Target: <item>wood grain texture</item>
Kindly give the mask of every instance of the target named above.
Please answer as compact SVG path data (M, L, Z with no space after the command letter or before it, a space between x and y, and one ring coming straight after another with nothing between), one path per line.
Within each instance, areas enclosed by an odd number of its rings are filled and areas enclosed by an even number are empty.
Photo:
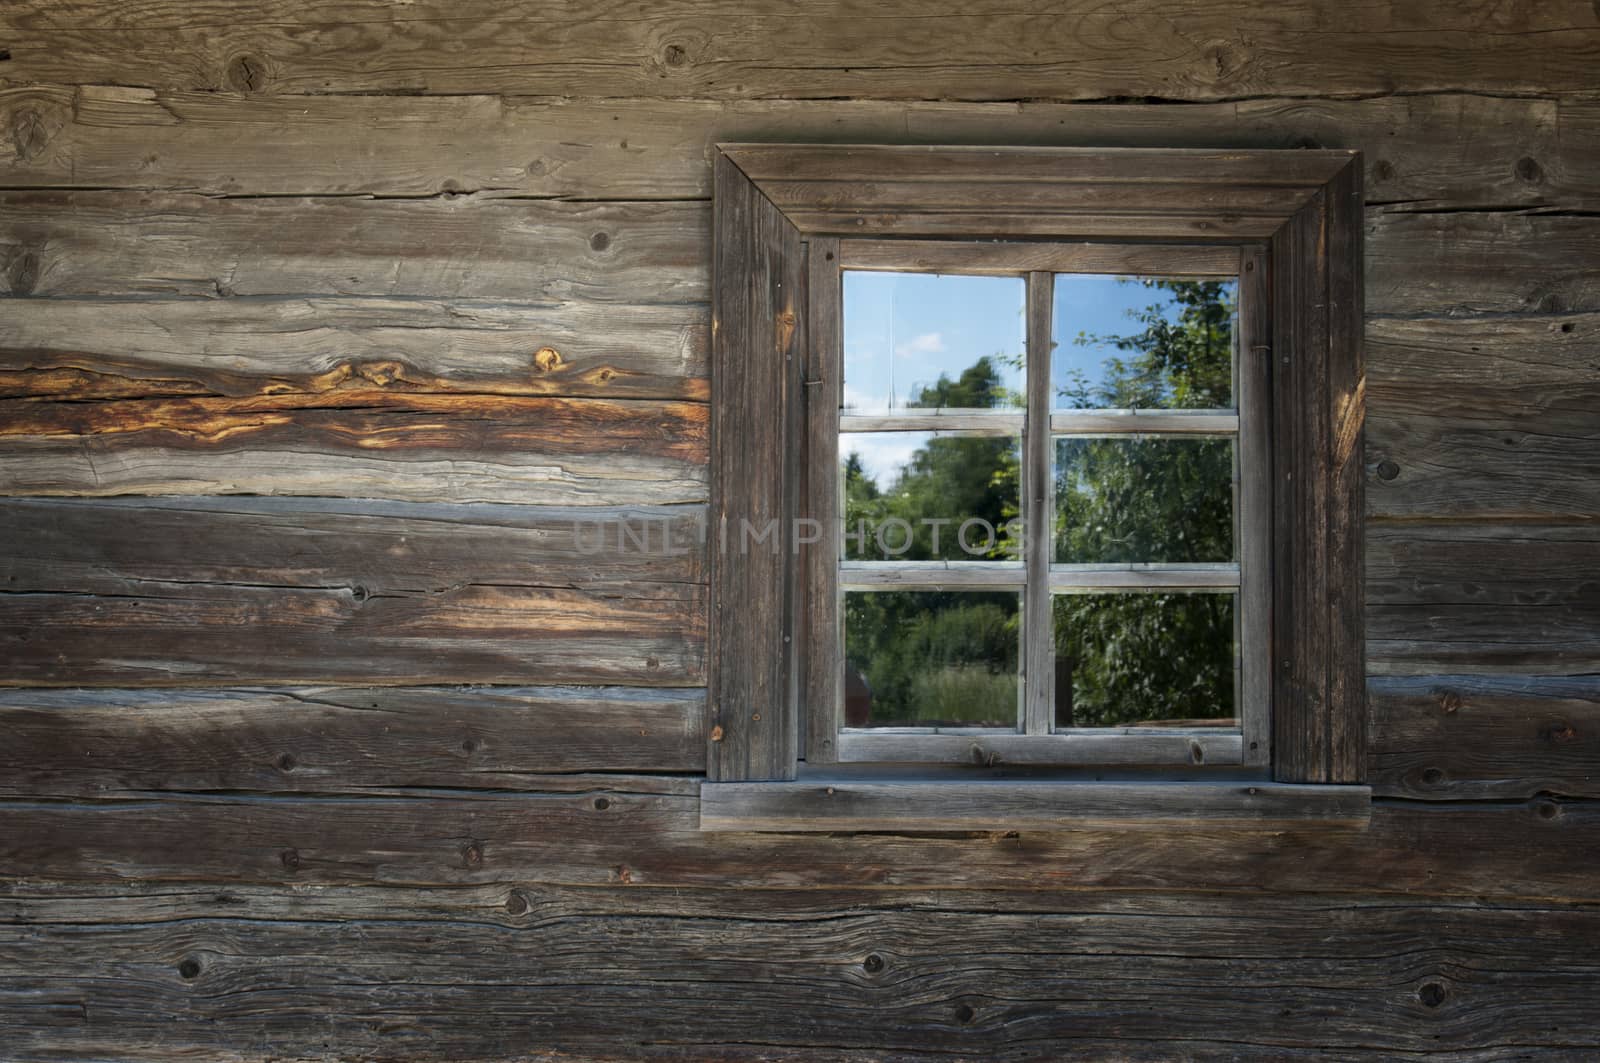
M706 496L707 410L704 404L627 400L567 399L410 393L397 395L378 390L220 398L194 398L96 402L0 401L0 494L102 497L129 494L268 494L371 497L414 501L616 505L704 501Z
M718 155L716 163L712 436L711 443L709 709L707 777L730 781L794 778L799 745L793 633L797 619L792 556L799 477L796 443L806 336L803 324L807 268L803 243L792 225L726 155Z
M203 497L0 500L0 540L8 547L0 562L0 585L10 592L136 594L141 584L169 582L345 589L359 587L367 594L436 594L467 585L574 587L640 582L699 584L705 582L704 507L548 507L422 504L358 499Z
M17 296L317 296L317 301L231 302L232 310L264 332L279 315L294 321L314 311L328 319L311 335L290 336L291 344L328 343L343 330L358 330L352 345L416 347L419 338L396 335L401 328L433 327L471 351L499 342L525 344L520 369L539 346L622 361L612 369L703 376L704 346L686 352L684 340L704 333L711 213L703 202L563 203L480 194L418 200L351 196L215 197L167 193L14 191L0 193L0 291ZM1600 279L1588 252L1600 221L1590 214L1405 210L1376 205L1367 209L1367 295L1372 313L1385 315L1580 312L1600 310ZM1067 233L1087 201L983 214L979 223L945 209L930 218L898 217L918 201L928 206L926 186L878 182L851 192L870 195L862 217L896 231L959 234L981 223L986 234L1035 231L1043 223ZM1186 191L1147 190L1142 212L1118 189L1116 232L1159 237L1157 214L1173 199L1202 200ZM1212 240L1232 231L1214 217L1237 210L1196 201L1187 234ZM18 307L23 316L7 346L41 346L21 339L66 311ZM134 309L135 335L167 347L178 341L153 331L166 306ZM1241 233L1266 237L1274 227L1269 217L1237 214ZM817 183L791 180L774 189L803 204ZM936 185L951 204L972 197L978 185ZM829 212L787 207L818 225L839 224ZM694 330L674 341L671 329ZM383 297L370 304L353 296Z
M1583 675L1600 672L1600 526L1590 523L1571 525L1507 524L1374 525L1367 599L1372 602L1366 635L1371 673L1385 675L1442 673Z
M1571 797L1600 798L1600 679L1595 676L1440 675L1423 677L1378 677L1370 681L1373 710L1371 778L1375 791L1383 795L1437 801L1526 799L1542 793Z
M13 691L0 694L0 719L10 739L0 751L0 785L8 795L99 796L167 791L359 792L413 786L524 788L532 775L557 771L698 770L703 766L703 696L697 692L612 688L295 688L286 690L191 690ZM1542 793L1571 798L1600 798L1600 686L1592 676L1435 676L1373 678L1370 779L1378 796L1438 801L1527 800Z
M0 194L0 263L32 255L35 276L28 296L139 295L257 296L268 295L418 296L437 301L532 303L529 325L538 324L540 310L571 303L638 304L704 303L709 300L708 206L696 202L565 203L481 193L409 199L350 196L227 198L190 194L31 191ZM589 313L611 313L611 307L595 307Z
M1511 907L1384 898L1162 896L1154 893L911 893L511 888L501 885L450 889L127 886L110 902L102 889L14 885L0 903L0 1026L13 1058L236 1059L810 1059L822 1043L830 1059L1022 1058L1064 1054L1123 1059L1385 1059L1416 1052L1483 1061L1514 1055L1578 1056L1600 1045L1592 1008L1592 956L1600 935L1594 908L1535 901Z
M1431 212L1385 212L1369 217L1367 225L1369 310L1376 314L1426 313L1447 314L1584 312L1600 309L1600 267L1591 252L1600 235L1600 216L1592 212L1570 216L1532 212Z
M321 297L310 298L216 299L10 299L0 320L0 397L105 398L189 395L251 395L373 390L548 396L708 398L709 313L706 305L605 304L585 301L511 305L454 300ZM138 295L136 283L118 294ZM271 248L270 237L256 243Z
M372 594L363 586L312 589L180 582L143 582L135 592L111 596L83 592L0 594L0 658L7 662L0 686L202 686L242 684L617 683L658 686L696 686L704 684L705 606L703 587L679 584L596 585L579 588L464 585L433 593Z
M1434 517L1478 520L1587 520L1600 516L1600 371L1600 314L1566 314L1468 318L1368 318L1369 405L1366 458L1368 511L1372 517L1408 519Z
M1364 95L1469 90L1506 95L1587 94L1600 35L1590 3L1558 0L1534 7L1451 7L1406 3L1393 10L1343 7L1321 0L1291 0L1260 11L1227 12L1181 0L1132 0L1113 9L1083 0L1068 4L892 4L868 13L839 0L795 8L769 1L732 7L703 0L613 5L599 12L572 0L525 12L486 0L425 0L398 11L376 0L307 7L289 1L212 3L200 12L170 0L127 11L102 2L59 7L46 0L18 0L7 14L11 59L5 82L111 83L248 94L355 92L404 93L500 92L550 95L967 99L1155 97L1205 101L1267 95Z
M664 777L615 777L604 789L574 793L528 781L517 794L432 794L414 797L176 797L124 801L0 803L9 830L0 837L0 875L54 881L448 885L495 882L580 885L707 886L732 889L821 888L1143 889L1184 891L1297 892L1381 892L1398 896L1561 897L1578 902L1600 899L1594 832L1600 828L1600 804L1542 799L1524 803L1375 802L1370 827L1361 831L1238 832L1225 829L1164 832L876 833L821 835L714 834L700 831L697 795L662 792Z
M402 790L406 788L514 789L550 783L545 774L609 771L699 771L704 765L704 699L700 691L560 687L414 688L297 688L279 691L230 689L195 691L0 691L0 723L8 737L0 753L0 790L10 796L102 796L157 791L234 791L324 793ZM574 776L574 785L605 786L602 779Z
M1591 176L1600 159L1600 103L1467 95L1387 96L1357 100L1263 98L1216 104L1096 104L644 99L540 99L494 96L281 96L172 92L91 84L0 89L0 136L11 148L0 152L0 185L16 187L126 188L236 195L352 194L422 196L490 191L587 199L709 198L712 144L731 141L1077 145L1086 147L1351 148L1364 151L1369 201L1401 207L1594 207L1599 200Z
M1272 734L1273 778L1283 783L1353 783L1365 778L1365 666L1363 661L1362 440L1366 402L1364 372L1360 169L1351 164L1341 169L1304 208L1275 233L1271 242L1273 466L1273 657Z
M1264 783L1170 782L1048 782L1009 780L986 782L857 781L844 776L839 779L777 783L708 783L701 788L700 829L727 832L952 831L1052 832L1086 830L1163 831L1225 827L1241 831L1267 830L1360 829L1369 821L1371 792L1367 787Z

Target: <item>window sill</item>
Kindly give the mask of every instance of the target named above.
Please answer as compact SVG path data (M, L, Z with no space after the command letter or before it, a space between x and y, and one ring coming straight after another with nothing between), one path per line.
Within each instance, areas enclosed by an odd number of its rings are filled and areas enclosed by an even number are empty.
M700 830L716 832L957 831L1044 831L1206 828L1277 831L1331 828L1362 829L1370 821L1370 786L1239 782L1045 782L1017 780L994 782L791 782L707 783L702 785Z

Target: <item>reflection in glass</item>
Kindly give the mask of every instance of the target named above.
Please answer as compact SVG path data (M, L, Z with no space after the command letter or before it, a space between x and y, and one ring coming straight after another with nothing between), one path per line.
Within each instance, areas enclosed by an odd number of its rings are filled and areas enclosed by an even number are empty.
M1058 408L1232 408L1234 328L1236 281L1094 275L1056 275L1053 332L1056 344L1052 359L1052 402Z
M1057 437L1055 443L1056 509L1054 556L1057 563L1228 562L1234 560L1234 441L1230 438L1149 437L1137 436L1086 437Z
M1231 593L1134 593L1057 595L1053 605L1056 658L1056 728L1155 725L1236 727L1234 667L1236 654L1235 595Z
M1020 407L1025 405L1023 359L1025 328L1025 287L1021 278L848 271L843 274L844 409L863 414L911 409Z
M847 560L1017 560L1019 526L1006 527L1019 514L1020 440L1015 436L985 436L923 432L841 433L839 447L844 488L845 532L842 557Z
M1019 595L1013 592L876 591L845 593L845 727L1000 727L1016 730L1019 718Z

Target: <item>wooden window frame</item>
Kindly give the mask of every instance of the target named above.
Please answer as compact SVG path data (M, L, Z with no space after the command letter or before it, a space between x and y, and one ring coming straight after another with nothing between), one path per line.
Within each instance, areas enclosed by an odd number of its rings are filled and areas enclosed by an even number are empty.
M1365 786L1361 438L1363 408L1360 157L1356 152L784 145L720 145L715 158L708 780L701 790L704 829L818 830L941 825L953 829L1065 828L1128 820L1147 824L1178 820L1266 826L1364 822L1371 792ZM1258 418L1266 460L1254 463L1270 496L1270 578L1262 583L1269 649L1257 681L1270 692L1270 757L1256 778L1182 782L801 780L803 706L825 702L837 688L833 657L814 652L819 632L838 631L831 589L838 578L837 551L780 538L776 549L745 550L744 528L793 528L796 517L836 523L837 507L807 474L836 479L807 452L808 440L837 440L838 405L806 397L838 394L838 365L810 352L838 348L837 279L842 261L937 264L959 255L963 267L1046 272L1075 244L1081 264L1102 255L1115 273L1147 260L1147 272L1172 272L1163 244L1240 256L1240 281L1258 289L1241 303L1241 368L1259 366L1270 416ZM1040 456L1025 443L1024 466Z

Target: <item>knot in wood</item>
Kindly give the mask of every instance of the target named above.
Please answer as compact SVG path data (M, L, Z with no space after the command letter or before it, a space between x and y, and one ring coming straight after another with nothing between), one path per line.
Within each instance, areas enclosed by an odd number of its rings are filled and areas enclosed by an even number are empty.
M1446 994L1444 987L1440 983L1431 982L1423 984L1418 991L1418 999L1427 1007L1432 1008L1437 1007L1444 1001Z
M299 869L301 862L300 855L296 849L291 848L283 851L280 855L280 862L285 869L292 872Z
M525 896L520 891L513 891L508 897L505 903L505 908L508 913L515 916L525 914L529 909L529 904Z
M21 297L32 295L36 289L40 273L39 257L31 250L23 250L14 254L6 264L5 273L12 295Z
M476 868L482 865L483 859L482 847L475 841L464 846L461 853L464 865L468 868Z
M228 64L226 70L226 78L227 86L237 93L250 93L260 91L266 83L266 66L263 61L253 56L247 54L234 57Z
M14 147L15 156L19 161L29 162L38 157L44 150L50 138L50 133L40 113L36 110L29 108L17 112L13 117L10 124L10 132Z
M885 966L884 960L877 954L869 954L863 962L863 967L866 972L870 974L875 974L881 972Z
M564 363L561 355L555 348L546 346L537 350L533 357L534 365L539 372L550 372L560 367Z
M186 958L178 965L178 972L183 979L191 980L199 975L201 968L200 962L192 958Z

